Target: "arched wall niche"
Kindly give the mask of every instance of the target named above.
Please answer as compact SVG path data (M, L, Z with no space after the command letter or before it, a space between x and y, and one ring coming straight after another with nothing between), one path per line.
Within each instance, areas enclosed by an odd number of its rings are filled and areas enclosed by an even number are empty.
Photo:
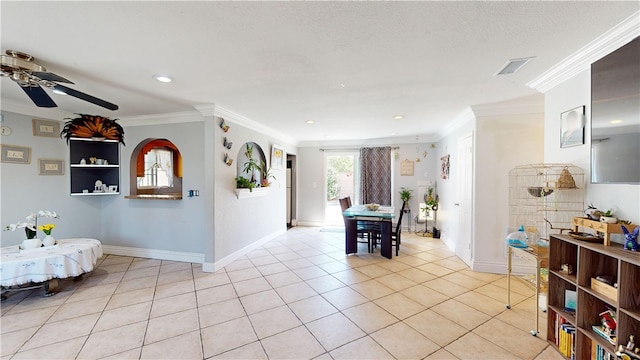
M256 164L261 167L266 163L266 157L261 147L256 142L247 142L239 148L237 156L237 171L236 176L255 181L257 187L259 187L262 179L262 172L258 169L248 172L245 171L248 163L250 162L249 157L250 152L251 156Z
M182 167L182 157L180 151L170 140L161 138L149 138L140 142L135 148L132 153L130 161L130 194L128 198L159 199L181 199L183 178Z

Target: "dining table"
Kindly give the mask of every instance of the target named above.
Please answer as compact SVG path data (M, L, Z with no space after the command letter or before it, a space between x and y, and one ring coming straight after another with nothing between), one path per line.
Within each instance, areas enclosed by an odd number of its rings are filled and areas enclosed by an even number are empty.
M350 207L343 212L345 219L345 254L352 254L357 253L357 226L358 222L366 222L380 225L381 248L380 252L382 256L391 259L392 257L392 220L395 218L394 207L390 206L381 206L375 210L368 209L366 205L355 205Z

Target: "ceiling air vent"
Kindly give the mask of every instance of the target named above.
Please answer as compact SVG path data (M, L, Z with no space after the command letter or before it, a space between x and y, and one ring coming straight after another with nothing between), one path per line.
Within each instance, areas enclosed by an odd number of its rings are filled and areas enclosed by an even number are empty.
M496 74L497 75L506 75L515 73L518 71L534 57L528 57L526 58L512 59L507 62Z

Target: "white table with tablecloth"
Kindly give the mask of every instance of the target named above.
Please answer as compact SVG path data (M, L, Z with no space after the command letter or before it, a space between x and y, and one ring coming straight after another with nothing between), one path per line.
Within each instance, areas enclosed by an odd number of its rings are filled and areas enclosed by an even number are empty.
M60 239L55 246L36 248L38 249L21 250L18 245L2 247L0 251L0 274L1 280L0 284L4 290L10 287L34 283L45 283L53 280L76 277L93 270L99 258L103 256L102 244L99 240L84 238L76 238L72 239ZM53 292L50 285L46 292Z

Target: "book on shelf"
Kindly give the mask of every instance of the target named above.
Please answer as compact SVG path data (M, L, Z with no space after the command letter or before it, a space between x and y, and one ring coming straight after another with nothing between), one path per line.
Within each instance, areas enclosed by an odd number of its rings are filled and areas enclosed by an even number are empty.
M607 333L607 332L604 326L600 325L593 325L592 328L593 331L604 339L611 344L615 346L616 344L616 338L614 333Z
M559 342L558 347L560 351L564 356L568 358L572 358L574 353L574 344L576 327L568 323L564 323L559 326Z
M565 289L565 306L564 304L565 311L567 311L566 309L572 309L575 314L577 295L576 291L567 289L566 291Z

